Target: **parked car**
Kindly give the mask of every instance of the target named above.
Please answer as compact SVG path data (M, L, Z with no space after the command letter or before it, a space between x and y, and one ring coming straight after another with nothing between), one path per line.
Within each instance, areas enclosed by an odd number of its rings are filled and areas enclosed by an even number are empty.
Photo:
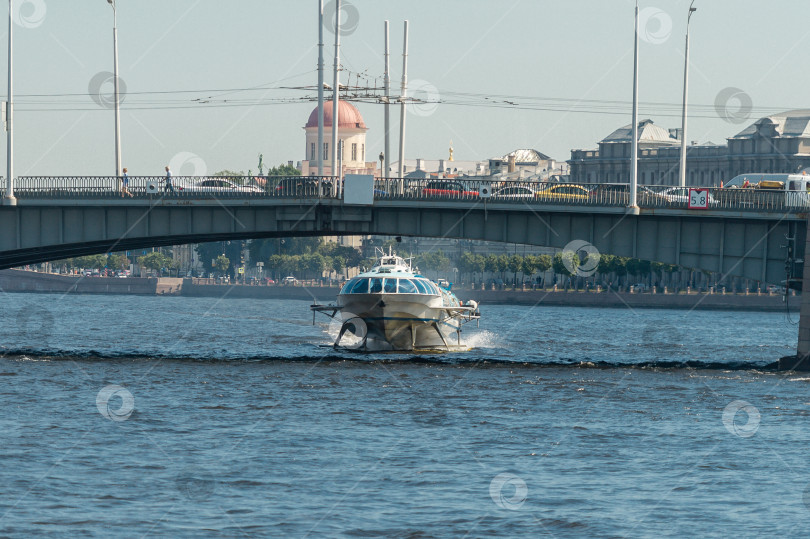
M293 285L298 284L299 281L293 276L287 276L282 280L282 284L287 285Z
M183 183L177 180L175 188L179 191L185 193L203 193L232 194L236 193L255 194L262 194L265 192L260 188L253 185L239 185L229 180L222 178L209 178L191 183Z
M631 287L635 293L641 293L645 292L649 290L649 288L646 284L642 283L638 283L634 285Z
M281 196L318 196L318 178L300 177L282 178L274 189L275 194ZM330 179L321 179L321 195L327 195L331 192L332 182Z
M499 189L492 193L492 198L499 199L533 200L535 196L535 191L529 187L523 186L506 186Z
M669 202L688 204L689 200L689 187L672 187L662 190L657 194ZM711 193L708 193L708 205L716 205L717 203Z
M421 190L422 196L433 197L479 197L478 191L468 189L460 182L444 180L434 180L426 183Z
M572 184L558 184L547 187L536 192L535 197L539 200L562 201L583 201L587 199L589 195L588 190L581 186Z

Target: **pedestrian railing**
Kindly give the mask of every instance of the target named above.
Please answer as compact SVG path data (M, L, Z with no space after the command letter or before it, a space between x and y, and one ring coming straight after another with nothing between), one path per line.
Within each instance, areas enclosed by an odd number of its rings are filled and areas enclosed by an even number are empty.
M14 194L21 199L111 199L130 196L140 199L255 199L280 198L309 200L328 199L342 200L343 182L332 176L307 176L262 177L174 176L169 187L164 176L132 176L124 190L121 178L108 176L76 176L72 177L24 176L15 179ZM487 179L436 179L384 178L374 181L374 200L441 201L483 204L544 205L616 207L629 206L629 186L625 184L583 184L525 181L503 181ZM705 210L805 213L810 211L810 193L772 189L728 188L700 188L704 199L686 188L645 185L638 187L636 202L639 207L701 211L694 202L704 202Z
M174 176L168 183L165 176L130 176L126 188L120 177L101 176L73 177L26 176L15 178L14 193L19 198L111 198L131 196L141 198L190 198L199 199L290 197L303 198L336 198L340 195L339 186L332 177L232 177L210 176Z

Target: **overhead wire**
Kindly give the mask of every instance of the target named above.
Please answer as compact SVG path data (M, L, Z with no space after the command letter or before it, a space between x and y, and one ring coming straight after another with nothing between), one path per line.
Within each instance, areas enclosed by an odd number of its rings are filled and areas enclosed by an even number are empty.
M212 108L251 107L316 102L314 85L279 85L280 82L311 74L311 70L269 83L247 87L137 91L125 93L121 108L127 110L174 110ZM421 98L418 90L406 98L406 104L428 104L524 111L573 113L603 115L626 115L631 102L623 100L547 97L512 94L495 94L442 90L436 90L436 95ZM96 96L89 93L17 94L17 110L23 112L57 112L105 110L88 104L88 100ZM380 78L373 78L366 73L346 70L346 83L341 85L341 99L370 104L382 104L383 90L377 83ZM682 104L657 101L639 103L644 115L680 117ZM696 103L689 106L690 118L716 118L718 114L717 105ZM754 117L762 116L788 109L784 107L753 107L742 112ZM305 93L301 95L267 96L271 92ZM257 98L236 95L260 91L265 93ZM399 101L399 97L392 96L392 101Z

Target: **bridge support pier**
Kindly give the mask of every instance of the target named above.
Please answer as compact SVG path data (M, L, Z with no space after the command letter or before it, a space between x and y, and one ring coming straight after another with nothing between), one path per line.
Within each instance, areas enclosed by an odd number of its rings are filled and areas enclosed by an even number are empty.
M810 250L807 250L810 245L810 219L807 220L807 228L808 234L805 242L803 274L802 277L802 291L800 307L799 330L797 352L796 356L787 356L779 360L779 370L787 370L810 371L810 263L807 259L810 254Z
M16 197L12 196L4 196L2 200L2 205L7 206L15 206L17 205L17 201Z

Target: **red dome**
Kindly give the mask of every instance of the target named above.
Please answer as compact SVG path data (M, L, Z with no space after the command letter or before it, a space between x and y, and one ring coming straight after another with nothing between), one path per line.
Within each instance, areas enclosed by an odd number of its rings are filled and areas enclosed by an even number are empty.
M358 128L367 129L363 119L358 109L348 101L339 100L338 104L339 110L339 128ZM333 102L331 100L324 103L324 127L332 127ZM311 113L305 128L318 128L318 107L316 106Z

